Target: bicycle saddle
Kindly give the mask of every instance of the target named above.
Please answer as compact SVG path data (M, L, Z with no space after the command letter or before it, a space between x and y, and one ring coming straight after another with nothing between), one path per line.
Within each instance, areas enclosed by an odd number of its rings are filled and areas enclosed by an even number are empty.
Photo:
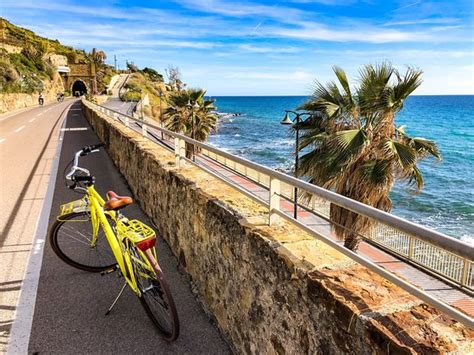
M111 191L108 191L107 194L108 201L104 204L104 207L103 207L105 211L116 210L129 205L133 203L133 199L131 197L125 196L118 196L115 192Z

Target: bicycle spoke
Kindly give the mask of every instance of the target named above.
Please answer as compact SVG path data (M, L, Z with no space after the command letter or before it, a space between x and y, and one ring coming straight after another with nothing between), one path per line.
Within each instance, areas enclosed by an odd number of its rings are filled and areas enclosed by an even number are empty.
M168 301L168 297L162 287L161 283L153 269L142 259L142 255L136 250L133 247L130 252L135 274L139 287L142 292L141 300L144 307L148 314L160 331L168 337L172 338L176 336L179 331L179 327L174 305L172 310Z
M58 255L65 261L73 266L89 271L99 271L107 268L115 264L115 259L104 234L100 228L95 245L92 245L92 226L90 218L84 212L67 216L63 220L56 222L59 226L55 229L54 240L54 244L56 247ZM67 218L76 218L78 215L86 218L70 220Z

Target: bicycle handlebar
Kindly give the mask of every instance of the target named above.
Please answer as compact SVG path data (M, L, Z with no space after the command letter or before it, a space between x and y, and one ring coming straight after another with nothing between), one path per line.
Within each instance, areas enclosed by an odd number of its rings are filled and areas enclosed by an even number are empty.
M106 144L102 143L101 143L94 145L84 146L80 152L81 152L81 156L85 156L90 153L99 151L98 150L98 148L102 147Z
M79 162L79 157L87 156L88 154L92 153L99 152L99 148L104 146L103 142L98 144L84 146L83 148L75 153L74 162L72 167L68 174L64 177L68 180L73 181L84 181L87 179L83 178L78 179L80 180L74 178L74 174L78 171L81 171L86 174L87 177L90 177L90 173L88 169L82 168L78 166Z

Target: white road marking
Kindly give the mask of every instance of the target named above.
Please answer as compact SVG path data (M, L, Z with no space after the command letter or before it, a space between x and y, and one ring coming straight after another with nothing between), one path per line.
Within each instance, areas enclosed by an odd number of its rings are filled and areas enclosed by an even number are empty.
M35 121L36 119L36 117L29 120L30 123Z
M4 142L6 139L0 139L0 144Z
M17 133L24 129L25 127L25 125L21 126L14 131Z
M60 156L62 148L63 138L64 133L61 133L60 142L57 147L54 159L52 164L48 186L41 211L37 222L33 245L21 290L20 297L17 307L14 321L10 333L10 342L7 350L7 354L24 354L28 353L28 348L37 294L39 279L41 268L45 241L44 237L47 233L48 223L48 217L51 210ZM62 123L64 128L66 125L67 116Z
M61 131L85 131L89 128L85 127L79 127L75 128L61 128Z

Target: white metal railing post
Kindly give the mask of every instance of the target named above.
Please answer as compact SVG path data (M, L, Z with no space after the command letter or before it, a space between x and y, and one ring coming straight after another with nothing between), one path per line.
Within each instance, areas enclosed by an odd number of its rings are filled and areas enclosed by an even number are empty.
M411 260L413 260L414 254L414 239L410 234L409 239L409 243L408 258Z
M272 210L280 210L280 182L277 178L270 177L269 200L269 225L272 225L276 223L280 217Z
M461 286L467 286L468 280L468 275L470 267L469 262L467 259L464 259L463 262L462 274L461 279L461 283L460 281Z
M175 155L175 163L178 168L180 168L184 165L185 159L185 141L177 137L174 138L175 145L174 149Z

